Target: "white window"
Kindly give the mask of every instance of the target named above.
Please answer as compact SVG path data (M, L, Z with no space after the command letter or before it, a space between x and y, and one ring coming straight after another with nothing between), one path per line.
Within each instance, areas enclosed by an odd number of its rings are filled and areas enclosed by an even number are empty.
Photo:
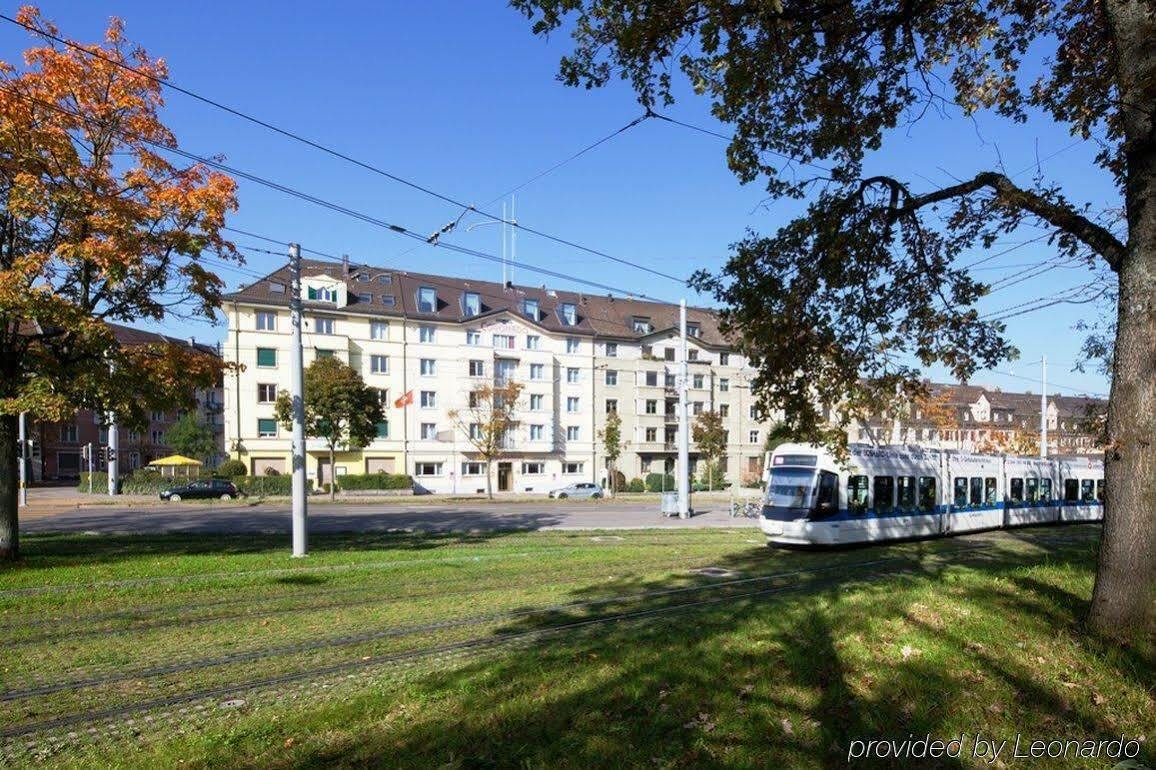
M704 376L701 374L695 374L692 378L692 388L699 389L703 388L704 380Z
M384 340L388 338L388 322L382 321L370 321L370 338L374 340Z
M657 441L657 429L653 427L649 427L645 429L645 441L649 442L653 442Z
M687 335L696 338L700 336L700 326L696 323L687 323Z
M271 403L275 402L277 395L275 384L261 383L258 386L258 392L257 399L258 403Z
M128 440L131 442L140 442L140 435L139 431L135 430L130 430L128 433Z
M419 329L419 341L425 343L432 343L435 341L436 333L436 328L432 326L421 326Z
M605 375L605 384L608 386L616 386L618 382L618 374L617 370L606 370Z
M164 411L160 410L153 410L151 413L151 421L162 421L165 419L165 415Z
M436 364L435 360L422 358L419 363L420 369L420 374L423 376L436 376Z
M695 415L701 414L703 410L703 402L697 401L692 403L692 413Z
M652 399L648 399L645 403L645 414L657 414L657 400Z
M569 326L575 326L577 323L577 309L575 303L562 303L560 313L563 324Z
M544 397L542 394L531 394L530 396L529 407L531 411L539 411L543 409Z
M566 369L566 379L568 383L579 383L580 370L577 368L571 367Z
M485 370L484 361L480 360L470 360L468 363L469 376L474 377L483 377L485 374Z
M531 350L538 350L540 346L540 336L536 335L527 335L526 340L526 349Z
M649 334L652 330L650 319L643 317L634 317L632 320L632 327L635 332L645 334Z
M517 361L509 359L497 359L495 362L495 381L500 385L504 385L514 379L516 373Z
M472 292L466 292L463 296L463 307L464 315L468 317L478 316L481 312L481 302L479 294Z
M749 443L753 444L757 444L759 441L759 430L751 430L748 437Z
M749 408L749 416L751 420L761 420L762 418L761 414L757 405L751 405Z
M729 365L729 353L724 352L719 354L719 364L724 366Z
M164 445L165 439L165 432L160 430L153 430L151 433L151 439L153 444L158 445Z
M530 441L539 441L543 439L544 435L544 426L540 424L531 424L529 430Z
M530 366L529 378L532 380L540 380L544 378L544 365L532 363Z
M658 380L657 378L658 374L656 371L645 371L645 385L652 387L657 386Z
M422 408L436 408L436 392L432 391L420 391L420 404Z
M437 291L433 288L423 287L419 289L418 300L418 312L431 313L437 312Z
M485 475L485 465L483 462L469 461L461 463L461 476L478 476Z
M384 355L370 355L371 373L374 374L388 374L388 357Z
M307 299L326 302L337 302L337 294L330 286L317 288L308 286L306 294Z
M501 349L513 349L515 346L515 339L513 335L505 335L493 334L493 347Z
M467 432L470 439L475 440L480 440L482 437L482 427L480 423L472 423L468 426L468 430Z
M316 334L330 335L334 334L334 321L332 318L316 317L314 320L314 330Z
M606 414L617 413L618 409L618 399L607 399L605 403L606 409Z
M566 353L575 353L579 352L580 346L580 340L576 338L571 337L566 339Z
M535 321L540 321L539 310L539 303L537 299L532 299L526 298L523 303L523 313L529 318Z
M419 462L415 464L414 476L442 476L443 462Z
M580 426L568 426L566 430L566 435L568 440L574 441L579 440L580 436Z
M437 437L436 423L421 423L420 428L420 437L424 440L435 440Z
M66 424L60 426L60 438L61 442L74 443L78 442L78 428L76 424Z
M574 413L579 411L579 397L567 397L567 412Z
M482 336L480 332L476 330L467 330L466 335L466 344L470 346L481 346Z
M608 357L617 357L618 349L618 344L611 342L607 342L605 346L605 355Z
M688 361L699 361L699 351L695 349L689 349L687 355Z
M545 472L545 463L541 462L522 462L522 475L543 475Z
M583 472L584 462L564 462L562 465L562 473L565 475L573 475L580 474Z
M729 392L729 378L719 378L719 392Z
M269 311L256 311L256 330L276 331L276 313Z

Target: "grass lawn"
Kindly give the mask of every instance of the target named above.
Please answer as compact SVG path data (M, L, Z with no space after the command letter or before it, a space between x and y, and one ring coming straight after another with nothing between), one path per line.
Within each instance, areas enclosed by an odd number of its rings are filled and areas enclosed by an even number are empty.
M0 570L0 766L203 767L827 767L844 765L856 739L965 736L962 757L946 766L990 766L973 755L975 734L1013 740L1140 739L1140 762L1153 766L1156 702L1153 650L1119 650L1082 637L1078 624L1091 592L1098 527L1081 525L824 553L768 550L747 530L317 536L308 560L289 560L285 539L263 536L27 537L23 564ZM1005 766L1073 766L1079 760L1013 759L1011 742L997 761ZM1083 760L1087 767L1112 767L1115 759ZM715 576L694 571L706 566L728 570Z

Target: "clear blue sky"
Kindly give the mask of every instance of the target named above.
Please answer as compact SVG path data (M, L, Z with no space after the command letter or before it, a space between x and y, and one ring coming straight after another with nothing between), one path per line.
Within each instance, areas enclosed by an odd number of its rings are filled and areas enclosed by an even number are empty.
M39 7L68 37L94 41L112 14L124 19L129 37L169 63L172 81L461 200L482 204L641 114L633 93L620 83L595 91L566 88L555 80L559 58L569 47L563 35L548 41L532 36L526 20L499 1L431 0L416 2L244 3L44 0ZM741 187L725 166L723 141L665 123L647 121L519 192L517 218L527 225L679 276L722 265L730 244L748 228L770 234L797 210L797 203L768 203L759 184ZM422 232L432 232L461 213L449 205L258 128L177 93L170 93L164 117L185 149L200 154L222 154L233 165ZM1107 177L1092 166L1093 146L1073 144L1065 129L1040 120L1013 127L993 115L970 119L929 115L913 129L898 132L869 165L907 179L920 190L1002 163L1010 174L1031 167L1035 159L1064 151L1042 165L1046 176L1063 185L1070 199L1099 207L1118 203ZM500 280L501 266L422 245L382 230L242 180L239 211L229 224L359 261L407 269ZM1060 305L1007 322L1023 358L1000 369L1037 378L1039 356L1048 355L1052 381L1092 392L1107 392L1102 376L1070 372L1081 338L1072 325L1096 312L1093 306ZM522 233L518 241L518 259L675 301L684 291L671 282ZM1083 267L1056 269L985 298L981 310L998 310L1080 285L1092 277ZM1028 244L984 264L983 279L997 280L1052 255L1044 242ZM727 132L710 118L705 101L687 93L667 114ZM14 63L30 41L26 31L4 22L0 28L0 58ZM499 228L490 226L451 236L456 243L498 254ZM162 330L205 340L222 339L225 327L169 323ZM1039 384L990 371L973 382L1038 391ZM992 249L1005 250L1040 233L1026 228ZM278 259L252 253L247 267L269 271ZM520 283L562 282L514 271ZM230 288L250 277L224 272ZM267 245L238 235L238 244ZM688 301L708 304L709 298L690 295Z

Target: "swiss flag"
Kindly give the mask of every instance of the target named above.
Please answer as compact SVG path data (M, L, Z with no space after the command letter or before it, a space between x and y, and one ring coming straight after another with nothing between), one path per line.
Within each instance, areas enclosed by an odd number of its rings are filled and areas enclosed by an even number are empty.
M403 408L407 405L413 403L414 399L413 390L410 390L397 399L394 403L395 408Z

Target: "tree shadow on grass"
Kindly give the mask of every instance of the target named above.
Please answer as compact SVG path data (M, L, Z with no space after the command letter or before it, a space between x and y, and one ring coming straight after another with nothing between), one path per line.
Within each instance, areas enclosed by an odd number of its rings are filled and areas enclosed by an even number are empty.
M880 566L872 576L859 571L728 586L697 594L685 590L704 579L685 575L656 580L622 580L572 592L576 601L598 600L598 605L556 609L503 626L496 635L530 633L569 624L565 631L527 637L517 648L423 677L403 686L388 713L370 696L355 696L344 705L356 715L362 706L379 716L351 731L304 742L275 764L282 766L531 767L826 767L845 765L855 740L958 737L962 708L979 720L969 730L990 726L1012 732L1021 721L1040 723L1040 712L1058 712L1057 727L1101 737L1116 727L1092 709L1065 710L1063 694L1019 662L975 646L940 617L934 623L912 617L912 595L903 588L936 582L951 565L934 559L935 545L906 547L912 558L903 565ZM996 581L1014 578L1016 569L1039 562L1039 553L966 554L969 568ZM1038 626L1072 621L1043 590L1001 610L1008 617L1027 612ZM1011 703L994 706L967 700L974 675L995 681L991 688L1014 693ZM766 550L748 548L718 565L748 575L766 571ZM942 580L942 589L964 606L992 599L973 585ZM959 765L955 760L882 759L864 764L901 767ZM1059 551L1050 560L1088 566L1084 557ZM1018 589L1029 596L1037 589L1027 581ZM909 634L917 648L901 643ZM880 557L896 551L878 548Z

